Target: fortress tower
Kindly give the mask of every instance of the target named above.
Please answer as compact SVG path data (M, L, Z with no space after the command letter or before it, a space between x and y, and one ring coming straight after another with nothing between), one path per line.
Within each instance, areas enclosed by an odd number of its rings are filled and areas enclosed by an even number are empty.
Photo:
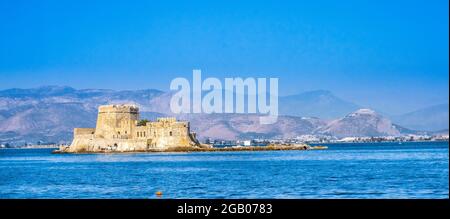
M195 134L190 132L189 122L183 121L178 121L174 118L158 118L156 121L138 125L139 121L139 108L134 105L105 105L99 107L96 128L75 128L73 141L70 147L64 149L63 152L120 152L149 151L162 150L175 147L200 147L201 145L196 138Z
M137 106L131 105L105 105L99 107L98 114L97 123L95 133L95 137L100 138L118 138L125 139L132 137L133 126L134 128L139 120L139 110Z

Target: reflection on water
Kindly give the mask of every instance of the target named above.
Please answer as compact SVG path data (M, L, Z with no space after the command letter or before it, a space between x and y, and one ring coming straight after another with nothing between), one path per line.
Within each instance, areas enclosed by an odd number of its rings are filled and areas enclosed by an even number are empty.
M8 149L0 150L0 198L155 198L154 191L164 191L164 198L448 198L448 170L449 158L448 143L436 143L376 144L329 144L329 150L317 151L269 151L247 152L154 153L144 154L87 154L81 155L63 154L51 154L49 149L34 149L20 150Z

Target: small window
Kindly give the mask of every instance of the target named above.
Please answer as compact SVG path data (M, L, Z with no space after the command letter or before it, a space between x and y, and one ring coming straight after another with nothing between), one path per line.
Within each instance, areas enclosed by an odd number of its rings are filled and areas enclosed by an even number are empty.
M169 134L169 136L172 136L172 131L170 131Z

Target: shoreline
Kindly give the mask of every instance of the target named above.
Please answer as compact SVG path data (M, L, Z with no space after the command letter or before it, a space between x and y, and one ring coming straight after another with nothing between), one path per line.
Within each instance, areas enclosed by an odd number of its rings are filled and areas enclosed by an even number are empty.
M56 146L54 147L12 147L4 148L0 148L0 150L5 149L25 149L23 150L32 149L56 149L60 148Z
M52 151L52 154L116 154L137 153L165 153L182 152L186 153L193 152L228 152L251 151L277 151L296 150L300 150L304 151L309 150L324 150L329 148L325 146L311 146L303 145L301 146L259 146L237 147L215 148L199 148L181 147L177 147L165 149L144 150L140 151L88 151L68 152L57 150Z
M309 143L309 145L314 147L317 146L335 145L340 144L374 144L395 143L399 144L418 143L449 143L449 141L447 140L443 140L439 141L392 141L372 142L329 142L313 143ZM46 147L42 147L37 146L39 147L12 147L0 148L0 150L5 149L56 149L60 148L58 146ZM216 147L212 149L218 149L229 148L231 147ZM148 152L160 152L162 151L153 150L151 151ZM252 147L268 147L266 146L249 146ZM112 153L110 152L94 152L97 153ZM137 153L144 153L147 151L140 151ZM119 153L126 153L124 152L116 152Z
M426 143L441 142L439 143L445 142L449 143L449 140L441 140L429 141L423 140L421 141L390 141L372 142L330 142L312 143L308 143L311 145L333 144L372 144L389 143L395 143L399 144L408 143Z

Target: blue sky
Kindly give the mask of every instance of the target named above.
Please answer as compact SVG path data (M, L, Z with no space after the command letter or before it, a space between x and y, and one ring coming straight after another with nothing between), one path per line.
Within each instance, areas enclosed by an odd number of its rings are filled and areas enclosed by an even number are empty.
M278 77L280 81L280 93L285 95L318 89L326 89L347 100L395 114L413 110L435 104L448 102L449 66L448 0L405 1L198 1L43 1L0 1L0 90L14 87L27 88L45 85L66 85L78 88L138 89L155 88L168 91L170 82L175 77L191 77L193 68L202 69L204 77Z

